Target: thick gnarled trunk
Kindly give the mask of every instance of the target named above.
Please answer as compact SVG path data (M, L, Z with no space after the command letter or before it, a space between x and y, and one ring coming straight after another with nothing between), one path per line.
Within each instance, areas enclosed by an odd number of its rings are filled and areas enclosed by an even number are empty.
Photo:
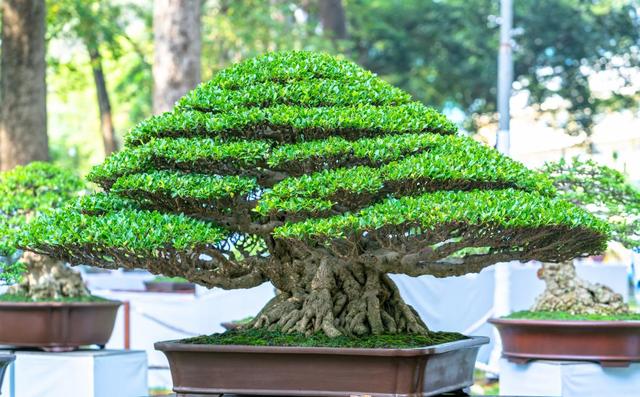
M84 284L80 274L67 266L62 262L54 259L29 252L26 252L21 260L27 262L28 270L21 282L9 288L8 294L16 294L25 295L35 300L52 300L64 298L75 298L89 295L89 291Z
M616 293L609 287L599 284L593 284L577 276L573 262L565 262L561 263L544 263L538 274L539 278L545 281L546 287L544 292L538 297L532 311L562 311L574 314L620 314L629 312L628 306L624 303L622 295Z
M318 264L308 263L301 272L285 272L289 280L281 284L295 287L279 291L278 295L265 306L251 325L255 328L265 328L287 332L299 332L307 334L322 332L330 337L390 333L407 333L426 334L428 329L414 309L404 302L395 283L386 274L361 266L323 260Z

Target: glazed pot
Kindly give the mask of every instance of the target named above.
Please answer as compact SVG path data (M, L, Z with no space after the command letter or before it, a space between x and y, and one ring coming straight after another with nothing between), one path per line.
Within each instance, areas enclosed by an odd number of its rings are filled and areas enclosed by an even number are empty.
M165 282L145 281L144 283L146 291L151 292L171 292L194 293L195 291L195 284L188 282Z
M175 391L178 397L190 397L223 394L295 396L338 396L361 395L390 396L433 396L444 392L461 390L472 385L475 360L480 346L489 342L487 337L472 337L468 339L423 348L407 349L384 349L216 345L185 344L175 341L155 343L155 348L166 355L169 361Z
M71 351L81 346L94 344L103 347L110 338L114 325L118 308L122 302L107 301L103 302L0 302L0 344L21 347L36 347L48 351Z
M632 362L640 362L640 321L588 321L511 319L502 318L489 320L498 330L502 340L503 356L513 362L522 363L537 359L548 360L592 361L608 367L626 367Z
M0 390L1 390L4 377L4 375L9 365L15 360L15 356L11 354L0 354Z

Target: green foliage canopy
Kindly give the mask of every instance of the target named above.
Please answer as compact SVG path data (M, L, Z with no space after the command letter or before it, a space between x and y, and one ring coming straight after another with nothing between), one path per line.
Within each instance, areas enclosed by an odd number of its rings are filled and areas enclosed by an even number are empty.
M0 264L0 280L7 282L14 281L25 269L16 256L20 255L17 249L22 231L30 220L38 214L59 207L77 195L84 187L83 182L70 172L48 163L34 162L24 166L20 166L0 174L0 255L1 259Z
M543 171L549 174L561 197L566 200L587 210L610 225L612 239L630 248L640 247L640 191L629 182L622 173L606 166L600 165L591 160L583 161L575 157L570 163L565 160L544 164Z
M455 126L437 111L411 101L409 96L348 61L324 54L309 52L277 52L251 59L225 70L184 97L173 111L147 120L132 130L124 150L94 169L89 178L103 187L106 193L90 196L66 208L32 222L25 243L30 249L76 262L84 261L106 267L143 267L168 276L182 276L205 285L238 288L256 285L287 270L286 264L311 255L330 256L373 267L383 273L430 274L443 277L477 271L497 261L538 259L557 261L600 251L607 240L607 225L586 212L558 198L550 179L468 138L457 135Z

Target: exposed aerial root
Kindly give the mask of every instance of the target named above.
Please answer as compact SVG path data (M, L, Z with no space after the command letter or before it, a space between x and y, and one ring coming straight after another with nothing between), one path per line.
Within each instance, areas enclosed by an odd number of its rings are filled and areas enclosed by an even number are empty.
M369 269L351 267L326 261L320 264L308 285L296 294L281 292L265 306L250 326L257 328L265 328L287 332L299 332L309 334L321 332L331 337L344 335L353 336L388 333L405 333L426 334L428 329L413 308L404 302L396 286L388 276Z
M593 284L577 276L575 268L572 262L565 262L561 263L544 263L538 274L539 278L544 279L546 286L545 291L537 298L532 310L539 311L564 311L574 314L623 314L629 312L629 306L624 303L622 295L616 293L610 288L601 284Z
M89 295L89 291L85 285L80 274L67 266L62 262L49 257L40 255L31 252L27 252L23 255L22 260L27 263L28 271L23 278L21 282L9 287L7 293L12 294L26 295L34 299L43 300L52 300L64 298L75 298Z

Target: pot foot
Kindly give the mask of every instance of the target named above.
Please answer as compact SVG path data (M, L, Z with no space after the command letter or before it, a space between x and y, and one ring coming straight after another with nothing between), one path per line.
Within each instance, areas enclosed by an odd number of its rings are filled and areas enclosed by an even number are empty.
M609 368L624 368L629 367L631 363L628 361L600 361L599 363L602 367Z
M53 347L42 347L41 349L46 352L57 353L67 352L71 352L77 350L77 347L73 346L57 346Z
M528 358L510 357L506 357L509 362L519 365L523 365L528 363L533 360Z
M225 395L221 394L190 394L192 393L186 394L182 393L178 393L177 392L176 397L222 397ZM233 397L233 395L226 395L229 397Z

